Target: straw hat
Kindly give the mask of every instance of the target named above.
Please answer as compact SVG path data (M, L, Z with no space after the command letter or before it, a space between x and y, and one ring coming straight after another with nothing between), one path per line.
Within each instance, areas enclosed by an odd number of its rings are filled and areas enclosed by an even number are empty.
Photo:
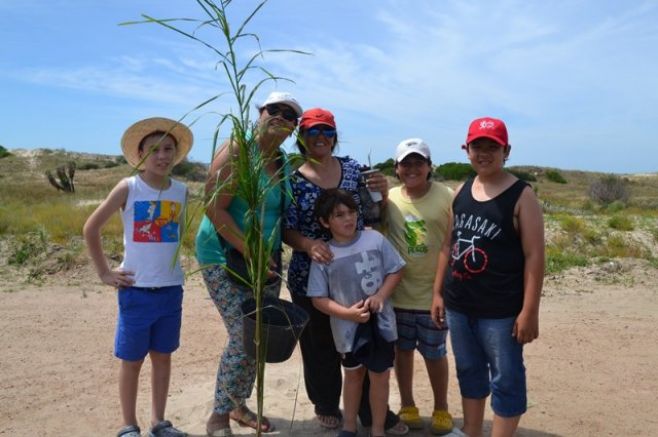
M180 163L188 153L192 146L193 140L193 134L187 126L170 119L159 117L153 117L136 122L126 130L121 140L121 145L123 154L126 160L132 167L137 168L143 159L139 154L139 146L142 140L147 136L155 132L165 132L174 137L177 143L174 165Z

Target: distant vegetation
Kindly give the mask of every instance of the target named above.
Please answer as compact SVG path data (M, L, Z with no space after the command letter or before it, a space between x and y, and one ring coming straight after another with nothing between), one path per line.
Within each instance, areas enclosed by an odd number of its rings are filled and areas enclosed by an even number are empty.
M391 158L390 158L382 163L376 164L372 167L379 169L383 174L388 176L395 177L395 161Z
M172 174L177 177L182 177L190 181L202 182L206 180L208 170L206 165L196 162L191 162L186 159L174 167Z
M551 169L547 170L546 169L545 175L548 180L552 182L563 184L567 184L567 181L559 171Z
M624 204L628 201L630 194L626 182L620 177L613 175L607 175L600 178L591 184L589 188L589 195L592 200L604 205L610 205L615 202L619 202L620 204Z
M11 153L4 147L0 145L0 159L11 155Z
M0 258L6 259L7 263L24 271L30 280L39 280L43 275L80 266L88 262L81 236L82 225L90 213L120 179L134 173L121 157L70 153L60 150L49 150L27 156L12 153L0 160L3 187L0 193ZM547 239L547 274L553 274L572 267L602 263L615 258L631 257L646 259L658 268L658 176L622 177L598 173L518 166L506 169L517 177L531 182L543 207ZM203 187L207 169L204 164L185 161L174 170L175 177L187 181L191 194L190 211L198 212L202 207ZM53 189L44 175L46 170L57 168L72 160L76 161L75 193L71 195ZM122 230L120 218L116 214L104 228L103 240L107 255L118 263L122 252ZM453 188L473 173L468 163L448 163L436 167L434 175ZM195 221L188 224L183 241L183 256L193 257L194 235L201 214L194 213ZM393 176L394 161L390 160L373 165L389 176ZM566 184L552 182L549 175L556 173L570 182ZM389 179L393 186L397 181Z
M527 182L535 182L537 181L537 177L529 171L524 170L516 168L509 168L506 170L518 178Z
M475 172L472 168L470 164L462 163L451 162L443 164L436 167L434 171L434 177L440 180L444 180L463 181L470 177L475 176Z

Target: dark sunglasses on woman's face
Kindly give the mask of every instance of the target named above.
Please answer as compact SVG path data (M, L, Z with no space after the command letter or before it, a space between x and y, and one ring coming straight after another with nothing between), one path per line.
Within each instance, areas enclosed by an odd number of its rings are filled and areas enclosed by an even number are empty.
M296 112L292 109L286 106L280 105L267 105L265 108L270 116L276 116L280 115L283 118L288 121L297 121L297 116Z
M307 135L311 137L315 137L321 134L327 138L333 138L336 134L336 129L330 128L321 128L311 127L313 128L309 128L306 132L306 136Z

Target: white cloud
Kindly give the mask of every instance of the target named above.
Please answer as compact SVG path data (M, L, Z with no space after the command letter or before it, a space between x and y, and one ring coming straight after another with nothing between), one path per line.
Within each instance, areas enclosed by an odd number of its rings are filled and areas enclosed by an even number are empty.
M303 7L299 17L291 9L284 12L291 21L275 35L284 45L314 53L311 57L290 53L266 53L263 64L269 71L293 79L296 83L265 84L257 96L258 100L274 88L292 90L304 106L325 106L336 113L346 145L382 144L392 148L402 137L421 135L432 145L458 144L470 119L487 113L508 119L512 136L561 156L560 151L606 147L615 151L615 141L634 142L642 124L654 119L653 109L658 103L658 3L624 3L602 0L558 1L546 3L508 0L493 3L446 0L368 1L349 7L339 0L334 6ZM83 90L96 94L140 100L151 107L160 102L186 108L229 89L215 55L205 48L165 30L141 32L142 26L134 26L140 44L126 49L123 56L112 55L68 65L16 66L3 60L3 74L15 80L46 86ZM262 11L267 23L277 22L281 10L268 11L274 2ZM233 103L226 99L212 106L219 112ZM307 26L309 11L317 10L313 26ZM353 7L358 19L341 14ZM596 165L585 155L581 156L582 165ZM240 55L251 56L256 47L247 47ZM531 164L533 156L548 160L552 155L527 155ZM518 148L516 157L523 157L526 149ZM351 148L345 146L345 153L360 155ZM276 39L263 48L280 46ZM382 151L378 159L387 158L388 151ZM458 150L449 157L461 158Z

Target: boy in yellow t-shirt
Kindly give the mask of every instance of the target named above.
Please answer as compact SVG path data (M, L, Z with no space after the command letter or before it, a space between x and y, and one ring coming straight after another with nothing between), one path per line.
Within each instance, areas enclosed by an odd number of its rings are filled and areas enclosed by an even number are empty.
M418 349L425 362L434 397L431 431L435 434L447 434L453 429L453 422L447 406L448 368L446 345L447 328L438 328L431 318L432 291L438 257L449 222L453 193L450 188L431 180L432 166L429 147L422 139L413 138L402 141L397 147L395 158L395 172L402 185L390 190L384 218L384 232L407 264L405 272L392 297L399 335L396 345L395 370L401 397L400 418L412 429L423 429L423 422L414 401L412 387L414 349Z

